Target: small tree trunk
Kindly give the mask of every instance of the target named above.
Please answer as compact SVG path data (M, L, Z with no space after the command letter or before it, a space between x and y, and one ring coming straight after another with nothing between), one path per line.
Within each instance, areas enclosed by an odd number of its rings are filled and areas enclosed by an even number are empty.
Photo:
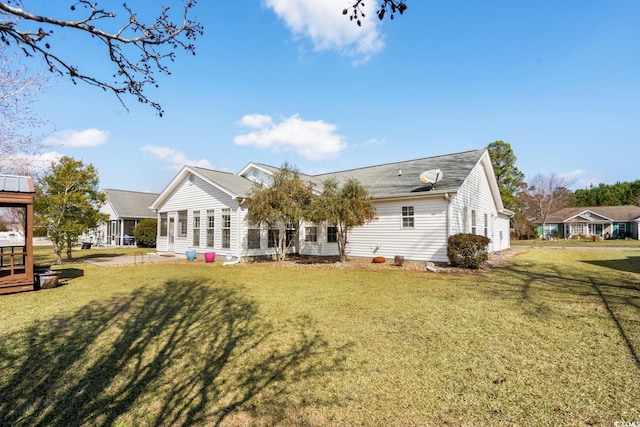
M60 245L55 242L51 242L53 243L54 252L56 256L56 262L57 264L61 264L62 262L61 253L61 249Z

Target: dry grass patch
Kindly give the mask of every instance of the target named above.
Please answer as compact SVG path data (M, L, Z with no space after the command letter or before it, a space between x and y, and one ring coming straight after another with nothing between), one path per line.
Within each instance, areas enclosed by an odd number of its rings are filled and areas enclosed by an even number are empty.
M635 252L615 251L532 249L495 268L471 274L435 274L412 268L351 263L348 268L332 266L303 268L263 263L229 266L184 262L104 268L81 263L60 266L78 272L58 289L0 297L0 425L177 425L585 425L611 425L615 421L639 421L640 381L640 262Z

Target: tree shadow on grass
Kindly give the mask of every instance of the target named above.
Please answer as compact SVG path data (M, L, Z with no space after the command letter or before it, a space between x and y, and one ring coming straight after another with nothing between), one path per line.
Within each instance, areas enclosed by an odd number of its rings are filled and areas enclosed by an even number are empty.
M598 302L603 306L608 316L613 323L628 350L630 357L640 371L640 352L638 347L640 343L632 330L627 327L637 323L640 318L640 281L616 278L604 272L602 274L582 272L578 270L566 270L558 266L549 264L545 273L533 272L524 265L512 264L502 269L506 278L504 282L508 287L517 292L524 309L534 315L548 315L552 313L554 304L560 298L567 303L576 304ZM618 270L630 271L626 268L622 268L623 262L614 261L581 261L588 263Z
M640 273L640 257L637 256L633 257L627 257L622 259L614 260L587 260L582 262L616 270L629 272L634 273Z
M120 421L133 425L218 425L230 415L248 411L256 417L271 417L270 423L281 423L282 408L291 397L287 392L297 381L322 376L341 368L344 349L332 348L316 331L310 319L300 318L276 336L270 325L261 318L257 305L232 289L210 287L194 281L168 282L153 290L140 289L130 294L85 306L72 315L59 317L31 326L25 330L3 338L0 347L0 368L4 374L0 381L0 425L24 425L37 426L90 424L108 426ZM306 400L308 405L320 403Z

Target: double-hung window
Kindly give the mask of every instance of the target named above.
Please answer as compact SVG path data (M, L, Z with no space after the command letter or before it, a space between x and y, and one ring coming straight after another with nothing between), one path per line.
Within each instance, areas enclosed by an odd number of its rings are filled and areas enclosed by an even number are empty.
M179 211L178 214L178 237L187 237L187 212L186 210L184 211Z
M198 210L193 212L193 239L192 246L196 248L200 246L200 211Z
M206 245L209 248L213 248L215 241L214 242L215 210L213 209L207 209L207 222L206 227L207 225L206 236L207 240Z
M167 213L160 213L159 230L159 234L162 238L167 236L168 224Z
M255 224L250 224L248 229L247 242L247 249L261 249L261 233L260 226Z
M413 228L415 223L414 218L414 207L412 206L404 206L406 207L402 207L402 227L405 228Z
M488 215L488 214L485 213L484 216L484 235L485 237L489 237Z
M327 226L327 242L330 243L337 243L338 240L337 235L337 227L333 226L334 225L331 225Z
M310 227L305 227L305 242L317 242L318 233L317 232L317 226L308 226Z
M231 212L230 208L223 208L222 211L222 248L226 249L230 248L231 240Z
M471 212L471 234L477 234L477 223L476 212L477 211L473 210Z
M278 247L278 243L280 230L276 229L269 229L268 236L268 247L270 248L274 248Z

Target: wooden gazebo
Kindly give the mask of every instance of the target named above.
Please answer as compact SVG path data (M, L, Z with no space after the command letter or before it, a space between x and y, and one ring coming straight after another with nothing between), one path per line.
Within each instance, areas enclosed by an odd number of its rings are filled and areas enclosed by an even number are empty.
M5 231L0 232L0 294L34 290L33 225L33 204L35 195L33 181L30 177L25 176L7 175L0 174L0 212Z

